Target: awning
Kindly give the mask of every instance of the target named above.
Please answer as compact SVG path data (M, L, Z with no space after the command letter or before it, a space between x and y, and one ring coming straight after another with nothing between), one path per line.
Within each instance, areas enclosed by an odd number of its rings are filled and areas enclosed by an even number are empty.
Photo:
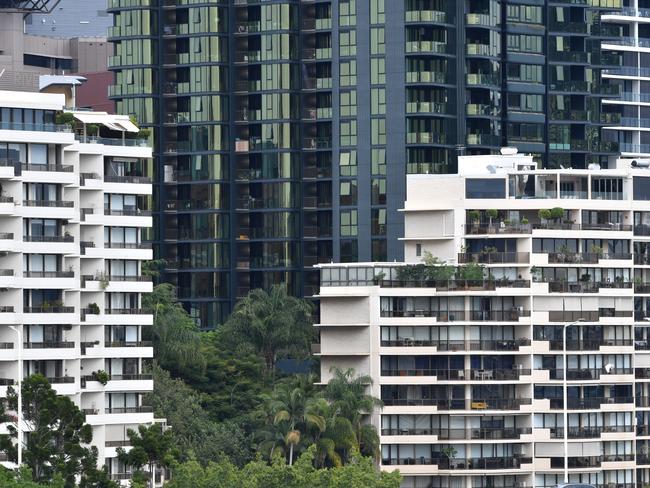
M124 132L139 132L139 128L131 122L128 116L111 114L104 112L85 112L72 112L74 117L76 119L84 124L92 124L103 125L112 130Z

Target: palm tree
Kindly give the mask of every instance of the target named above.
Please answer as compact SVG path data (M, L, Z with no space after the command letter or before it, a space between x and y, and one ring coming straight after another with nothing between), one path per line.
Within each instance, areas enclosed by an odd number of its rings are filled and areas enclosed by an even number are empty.
M274 395L275 400L273 404L275 413L273 425L284 424L288 427L285 442L289 447L289 465L293 464L293 457L294 447L300 443L302 433L307 431L310 427L314 427L321 432L325 429L325 420L322 416L315 412L315 402L313 398L308 398L302 389L297 387L292 387L288 385L281 385L275 390Z
M239 301L229 319L223 327L225 336L240 342L248 343L264 358L267 372L274 373L278 352L289 350L301 354L307 354L314 334L311 317L312 307L308 301L289 296L285 285L275 285L268 291L257 289L250 292L248 296Z
M333 374L324 391L324 396L330 404L336 416L340 416L349 420L356 437L360 452L365 455L370 455L376 458L379 452L379 440L376 430L371 425L363 424L363 416L369 414L377 407L381 408L383 404L380 400L367 393L367 387L373 383L369 375L356 376L353 369L342 370L335 367L330 370Z
M156 286L152 292L143 296L143 307L152 310L154 315L153 327L143 329L145 333L144 339L153 341L154 355L163 368L176 373L191 365L203 366L205 359L201 351L201 339L199 330L194 322L176 299L175 288L167 282Z

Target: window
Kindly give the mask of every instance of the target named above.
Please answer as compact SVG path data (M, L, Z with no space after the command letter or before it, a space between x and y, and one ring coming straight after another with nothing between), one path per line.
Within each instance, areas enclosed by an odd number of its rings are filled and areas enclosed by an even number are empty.
M370 50L371 54L385 54L385 30L382 26L381 28L372 28L370 34Z
M340 56L356 56L356 30L342 31L339 36L340 41Z
M533 23L542 24L542 7L536 6L514 5L507 5L507 20L510 22Z
M509 34L507 37L507 47L508 51L516 52L543 53L543 48L542 37L538 36L518 34Z
M533 112L541 113L544 111L543 102L543 96L535 94L513 93L508 93L508 108L510 111Z
M386 262L388 258L387 257L387 241L384 239L372 239L372 261L377 262Z
M350 240L341 240L341 262L354 262L358 261L358 244L357 240L348 239Z
M340 212L340 235L343 237L358 236L357 217L357 210L345 210Z
M375 25L378 24L383 24L385 21L385 0L370 0L370 10L371 24Z
M357 176L357 154L356 150L351 150L349 151L341 151L339 156L340 176Z
M386 120L383 118L379 119L371 119L371 142L373 145L386 144Z
M422 244L418 244L420 243L416 244L416 256L418 257L422 256Z
M357 112L357 93L355 89L350 91L342 91L340 94L340 116L345 117L356 116Z
M349 120L347 121L342 121L340 124L340 142L341 146L353 146L357 144L357 120Z
M386 175L386 150L383 148L372 148L371 153L372 175Z
M386 113L386 90L383 88L372 88L371 91L371 115L382 115Z
M385 58L371 58L371 84L375 85L378 84L386 84L386 79ZM356 73L356 64L355 66L355 75Z
M641 200L646 201L650 200L650 177L639 177L635 176L633 179L633 198L636 200Z
M516 81L530 83L543 83L543 70L541 65L531 65L525 64L509 63L507 67L507 79L510 81Z
M386 203L386 179L382 178L372 178L371 205L382 205Z
M386 235L386 209L382 208L377 209L372 209L371 214L371 231L373 236L381 236Z
M476 199L505 198L505 179L477 178L475 179L466 179L466 199Z
M339 25L342 27L348 26L352 26L356 25L356 0L341 0L339 4Z
M357 76L356 78L357 71L356 60L348 60L340 63L340 84L343 86L352 86L356 85L357 81ZM385 75L384 78L385 81Z
M355 180L340 181L340 205L357 205L357 181Z

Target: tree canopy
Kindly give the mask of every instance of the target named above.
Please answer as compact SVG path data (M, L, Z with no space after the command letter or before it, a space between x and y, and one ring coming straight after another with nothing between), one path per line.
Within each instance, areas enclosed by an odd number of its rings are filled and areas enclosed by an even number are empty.
M239 488L306 488L399 488L401 480L399 473L380 472L369 458L364 458L357 452L351 452L351 462L341 468L317 469L313 465L317 449L312 445L291 467L281 458L276 458L272 464L261 461L253 461L240 469L226 460L203 467L198 462L190 462L177 466L174 471L174 476L167 486L169 488L230 488L235 486Z
M225 337L229 337L241 344L249 345L259 355L264 359L266 371L274 374L279 352L288 352L304 357L308 355L310 345L314 335L313 325L311 320L312 306L308 301L289 296L285 285L275 285L268 291L258 289L251 291L248 296L239 301L227 322L222 326Z

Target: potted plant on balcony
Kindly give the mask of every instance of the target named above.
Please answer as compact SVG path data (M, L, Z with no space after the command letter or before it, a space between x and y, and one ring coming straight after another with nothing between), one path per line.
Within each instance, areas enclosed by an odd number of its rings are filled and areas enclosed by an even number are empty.
M103 272L98 272L97 274L97 278L100 284L100 288L105 291L109 285L109 279L107 274Z
M99 370L92 373L92 376L94 380L99 382L100 383L104 386L109 382L110 376L106 371L102 370Z
M470 210L468 213L469 218L472 223L474 228L477 229L479 228L481 215L479 211L477 210Z
M498 216L498 210L496 209L488 209L487 211L486 209L486 214L489 220L489 228L493 233L493 228L492 223L493 225L493 219L496 219Z
M559 248L558 258L558 262L570 262L571 260L571 250L568 245L564 244Z
M540 281L542 273L542 269L536 266L532 266L530 269L531 276L533 281L536 282Z
M564 209L563 209L559 207L555 207L551 209L550 210L550 216L556 223L560 223L564 216Z
M591 253L597 255L598 259L602 258L603 254L603 248L600 246L593 244L592 243L590 250Z
M548 224L548 222L551 218L551 210L547 209L541 209L538 211L538 215L541 223L545 223Z
M471 262L457 268L456 275L457 279L463 281L465 289L469 288L471 282L480 282L480 286L482 289L482 284L484 277L484 266L477 263Z
M435 282L449 282L453 277L455 273L454 267L434 256L429 252L425 252L423 262L426 267L426 276L427 280Z
M373 277L373 283L374 285L378 285L385 279L386 275L386 273L382 271L378 273L376 273Z
M98 305L97 304L93 302L94 303L90 303L87 308L88 309L88 313L91 314L97 315L100 313L100 309Z
M448 462L450 468L454 467L455 469L455 463L451 460L454 460L458 452L453 446L449 446L441 449L441 453L447 458Z

